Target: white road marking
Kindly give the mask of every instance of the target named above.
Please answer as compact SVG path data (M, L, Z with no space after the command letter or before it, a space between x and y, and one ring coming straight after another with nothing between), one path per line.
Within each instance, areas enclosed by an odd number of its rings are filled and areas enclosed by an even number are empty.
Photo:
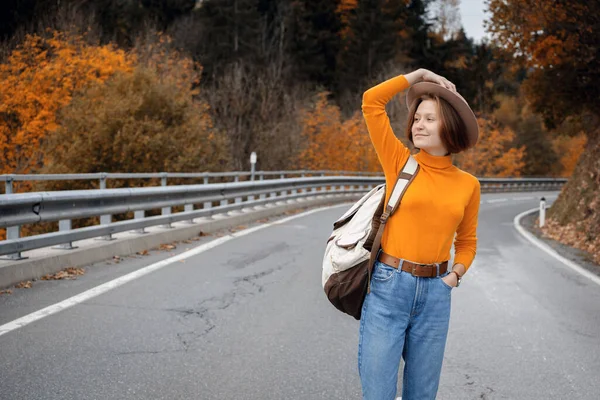
M313 213L350 204L344 203L332 206L323 207L287 217L273 222L240 231L232 233L177 255L153 264L93 288L55 304L0 326L0 336L56 313L100 295L145 275L149 274L175 262L184 261L188 258L213 248L238 237L244 236L262 229L272 226L285 223L291 220L303 217Z
M572 261L567 259L559 254L549 246L541 241L536 237L521 226L520 221L523 217L539 210L537 207L524 212L516 216L513 221L513 224L519 233L539 248L547 253L567 266L600 286L600 277L594 274Z
M505 202L509 200L505 198L500 198L502 199L492 199L485 201L488 203L492 203Z
M532 196L529 197L516 197L512 199L515 201L528 200L532 200L536 198Z

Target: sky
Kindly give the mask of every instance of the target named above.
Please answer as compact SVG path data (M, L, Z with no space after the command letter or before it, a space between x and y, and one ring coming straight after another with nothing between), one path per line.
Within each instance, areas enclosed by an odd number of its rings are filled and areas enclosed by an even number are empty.
M484 19L489 19L489 13L485 13L484 10L488 7L484 4L484 0L460 0L460 11L462 24L467 36L474 39L474 42L480 43L482 38L485 37L489 38L489 35L484 30L483 23Z

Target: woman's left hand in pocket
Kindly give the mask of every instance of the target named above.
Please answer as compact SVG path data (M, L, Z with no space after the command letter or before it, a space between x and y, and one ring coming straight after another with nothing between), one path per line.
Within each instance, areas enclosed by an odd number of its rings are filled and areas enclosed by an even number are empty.
M452 287L456 287L457 283L457 279L456 274L452 273L449 274L441 278L447 285Z

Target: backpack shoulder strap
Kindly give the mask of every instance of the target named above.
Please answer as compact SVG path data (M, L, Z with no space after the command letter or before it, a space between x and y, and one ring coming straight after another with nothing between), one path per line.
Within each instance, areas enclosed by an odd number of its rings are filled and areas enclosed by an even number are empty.
M380 223L372 247L369 263L367 266L368 275L367 288L367 293L370 293L370 285L372 270L376 259L378 255L381 244L381 240L387 220L392 213L397 209L408 187L412 182L418 173L420 168L416 160L411 154L400 172L389 199L380 218Z
M416 176L420 168L415 158L410 154L409 157L398 176L382 215L382 223L385 223L388 217L395 212L398 207L405 192Z

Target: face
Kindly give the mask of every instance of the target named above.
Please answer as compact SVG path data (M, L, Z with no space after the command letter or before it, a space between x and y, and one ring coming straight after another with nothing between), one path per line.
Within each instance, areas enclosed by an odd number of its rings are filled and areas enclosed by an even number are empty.
M421 149L432 155L441 156L447 154L447 151L441 140L440 133L440 125L436 104L434 100L424 100L419 105L416 111L414 121L411 129L414 146Z

